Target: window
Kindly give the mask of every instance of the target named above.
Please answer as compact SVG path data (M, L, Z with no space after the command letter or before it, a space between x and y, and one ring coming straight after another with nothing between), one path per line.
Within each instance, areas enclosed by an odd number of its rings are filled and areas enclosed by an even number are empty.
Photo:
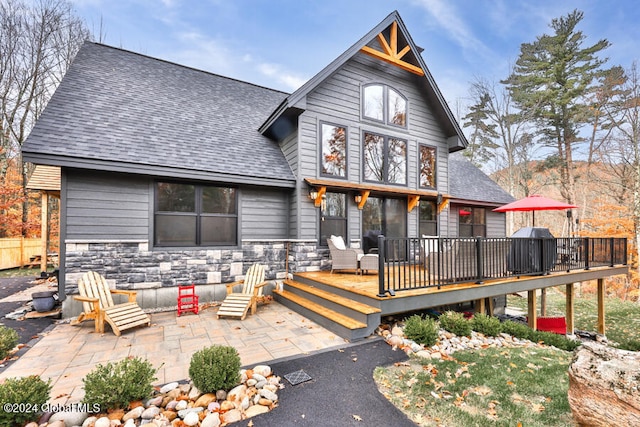
M326 246L327 244L327 240L331 235L342 236L346 241L348 240L347 231L346 200L346 194L342 193L334 193L326 192L326 203L321 211L320 232L320 244Z
M236 192L234 188L162 182L158 182L156 186L155 221L155 246L210 246L237 245L237 213Z
M486 212L484 208L465 207L461 207L458 212L459 218L459 237L486 237Z
M437 216L436 203L431 201L420 201L419 208L419 230L420 236L438 236L437 227Z
M378 237L381 233L386 237L407 237L407 211L406 200L393 198L369 197L362 212L363 251L368 254L372 249L378 248ZM397 252L392 255L397 258L402 257Z
M402 127L406 127L407 111L407 100L396 90L385 85L379 84L370 84L363 87L363 116L368 119L379 121L385 124Z
M401 184L406 185L407 181L407 144L405 140L364 132L364 180L392 184Z
M321 171L322 175L337 177L346 177L346 128L324 123L321 126Z
M424 145L420 145L420 175L419 179L420 187L435 188L436 186L436 151L435 147L431 147Z

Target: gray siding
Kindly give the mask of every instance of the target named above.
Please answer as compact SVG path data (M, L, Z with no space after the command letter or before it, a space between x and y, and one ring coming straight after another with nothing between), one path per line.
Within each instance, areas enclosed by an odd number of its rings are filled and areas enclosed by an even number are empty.
M80 170L66 170L66 192L67 196L66 207L66 240L102 239L115 240L147 240L149 236L149 216L151 200L149 193L149 179L137 177L131 175L102 173L94 171L88 172Z
M289 195L290 191L286 190L270 190L262 188L263 189L241 189L241 231L242 239L246 240L279 239L285 239L289 237L289 205L290 207Z
M497 212L492 212L491 209L487 209L486 217L487 227L487 237L506 237L506 214Z
M319 152L319 130L321 122L328 122L347 127L348 142L347 157L348 162L347 179L351 182L362 183L362 132L370 131L407 140L408 164L408 189L418 189L418 146L423 143L437 148L437 181L438 191L448 193L448 148L445 135L426 100L423 81L396 67L385 67L381 69L378 61L363 54L357 54L335 73L323 82L306 97L306 111L300 116L299 127L299 178L311 177L320 179ZM370 121L361 121L360 112L361 90L362 84L377 82L389 85L402 93L408 99L408 128L404 129L377 124ZM318 210L307 200L301 199L300 238L317 239ZM349 194L348 201L348 218L349 236L352 240L361 238L361 215ZM419 214L415 211L408 213L408 228L409 236L417 236ZM300 197L306 197L307 188L299 190Z

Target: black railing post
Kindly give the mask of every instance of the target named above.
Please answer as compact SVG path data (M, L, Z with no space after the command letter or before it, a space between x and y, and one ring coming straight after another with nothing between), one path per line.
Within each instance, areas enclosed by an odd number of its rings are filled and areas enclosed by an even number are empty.
M385 297L387 292L391 296L395 296L394 291L390 289L386 289L385 282L385 249L386 243L384 235L378 235L378 280L379 288L378 297Z
M484 276L483 265L484 256L482 252L482 245L483 237L479 236L481 237L476 237L475 248L476 246L476 259L477 267L476 265L477 275L477 279L476 284L482 284Z
M590 241L589 237L585 237L583 240L585 259L585 270L589 270L590 268Z
M615 241L613 237L611 237L610 240L610 254L611 252L610 261L610 267L613 267L615 262L614 263L615 251Z

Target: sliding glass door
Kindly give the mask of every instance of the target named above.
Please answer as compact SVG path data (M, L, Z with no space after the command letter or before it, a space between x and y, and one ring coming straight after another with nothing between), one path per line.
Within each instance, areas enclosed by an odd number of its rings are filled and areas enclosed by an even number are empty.
M377 239L378 235L382 234L387 237L407 237L407 216L406 201L402 199L373 197L369 197L366 202L362 212L363 218L362 223L363 247L365 254L378 247Z

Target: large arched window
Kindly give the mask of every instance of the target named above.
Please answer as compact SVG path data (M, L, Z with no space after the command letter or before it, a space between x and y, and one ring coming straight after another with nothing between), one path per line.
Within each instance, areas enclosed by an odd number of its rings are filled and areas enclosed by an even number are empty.
M402 127L407 127L407 99L394 89L386 85L376 83L364 86L363 91L363 117L369 119L381 122L385 124Z

